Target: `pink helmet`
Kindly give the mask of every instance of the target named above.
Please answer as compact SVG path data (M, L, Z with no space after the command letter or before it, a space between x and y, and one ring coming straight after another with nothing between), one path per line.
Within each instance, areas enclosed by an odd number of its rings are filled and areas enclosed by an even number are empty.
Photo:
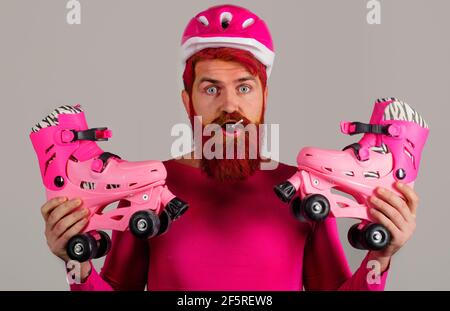
M268 28L263 20L250 11L244 8L232 5L218 5L197 14L188 24L184 32L182 39L182 55L183 69L190 56L205 48L227 47L245 50L251 52L256 59L266 66L267 76L269 78L275 56L272 38Z

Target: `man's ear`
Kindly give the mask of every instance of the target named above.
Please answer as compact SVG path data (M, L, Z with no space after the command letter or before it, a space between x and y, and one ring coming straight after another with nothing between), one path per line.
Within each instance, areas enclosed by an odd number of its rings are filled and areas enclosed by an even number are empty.
M268 86L266 85L263 96L264 96L264 102L263 100L264 108L263 106L265 112L266 110L267 101L268 95Z
M188 115L188 116L192 115L190 113L190 99L189 95L186 90L182 90L182 93L181 93L183 104Z

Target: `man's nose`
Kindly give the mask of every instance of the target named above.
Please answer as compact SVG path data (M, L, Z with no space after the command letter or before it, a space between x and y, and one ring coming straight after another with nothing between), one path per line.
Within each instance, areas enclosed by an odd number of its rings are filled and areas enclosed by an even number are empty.
M222 99L222 105L221 110L228 113L232 113L239 110L238 109L239 105L238 106L239 100L237 94L235 94L234 90L226 90L228 91L222 93L223 98Z

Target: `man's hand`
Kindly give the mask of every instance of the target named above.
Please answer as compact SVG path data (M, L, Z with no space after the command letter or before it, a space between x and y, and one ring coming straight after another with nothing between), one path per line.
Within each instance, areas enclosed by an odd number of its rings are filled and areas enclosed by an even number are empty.
M45 224L45 235L49 249L55 255L67 263L70 259L66 251L66 246L70 238L81 232L88 222L89 212L88 208L79 208L82 203L80 199L67 200L67 198L61 197L49 200L41 207L41 211ZM85 280L90 273L91 266L89 262L83 262L81 265L81 280Z
M87 208L79 209L78 208L81 204L81 200L77 199L67 201L67 198L54 198L45 203L41 208L41 212L45 223L45 234L48 246L51 252L66 262L70 260L68 256L65 248L70 238L79 233L80 233L87 223L89 212Z
M384 271L389 263L390 257L397 252L400 248L404 246L411 237L416 227L416 211L418 206L419 198L415 191L409 186L398 181L395 186L404 198L393 192L384 188L377 188L376 195L370 197L370 201L374 207L369 209L371 215L375 221L385 226L390 232L392 237L391 242L385 249L378 251L371 251L370 255L371 259L380 260Z

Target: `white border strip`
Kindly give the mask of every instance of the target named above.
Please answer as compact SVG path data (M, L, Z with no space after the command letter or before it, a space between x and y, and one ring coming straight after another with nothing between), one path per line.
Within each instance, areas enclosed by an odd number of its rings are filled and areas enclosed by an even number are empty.
M267 78L270 76L275 56L275 53L258 41L252 38L232 37L194 37L187 40L182 46L182 63L184 68L187 59L199 51L208 48L228 47L246 50L252 53L255 57L257 59L266 66Z

